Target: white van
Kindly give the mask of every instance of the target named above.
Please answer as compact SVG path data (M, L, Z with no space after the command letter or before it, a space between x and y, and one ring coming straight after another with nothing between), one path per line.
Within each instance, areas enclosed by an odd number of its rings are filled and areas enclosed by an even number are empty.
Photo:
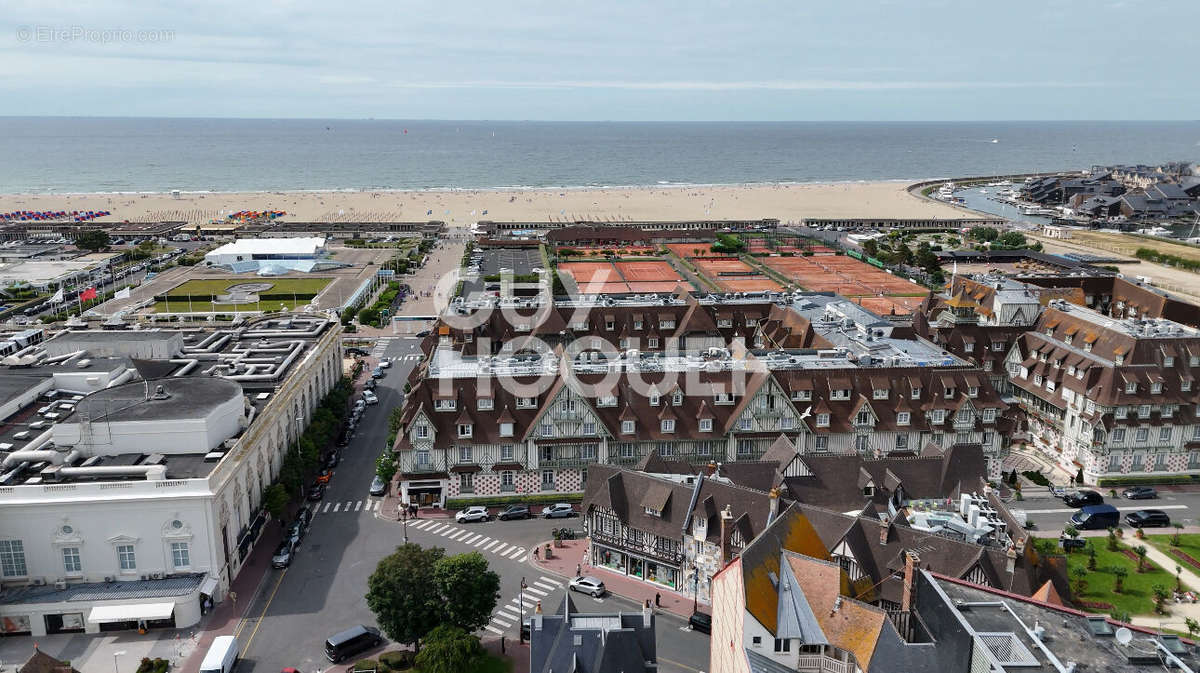
M231 673L238 657L239 647L237 639L232 636L219 636L214 639L205 656L201 665L199 673Z

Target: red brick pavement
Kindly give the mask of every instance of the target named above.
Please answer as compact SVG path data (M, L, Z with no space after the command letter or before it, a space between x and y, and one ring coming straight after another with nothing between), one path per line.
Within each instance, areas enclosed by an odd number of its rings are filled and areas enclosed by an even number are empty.
M582 562L584 554L589 545L587 539L562 541L562 548L554 547L552 542L541 543L538 547L539 557L543 556L547 543L553 548L553 559L539 558L534 561L535 566L545 571L567 578L575 576L578 565L581 573L594 576L602 580L609 591L614 594L644 605L647 600L653 605L657 594L659 601L659 608L685 618L689 618L693 611L693 600L691 596L676 592L668 588L635 579L602 567L598 567ZM701 612L707 611L701 606Z

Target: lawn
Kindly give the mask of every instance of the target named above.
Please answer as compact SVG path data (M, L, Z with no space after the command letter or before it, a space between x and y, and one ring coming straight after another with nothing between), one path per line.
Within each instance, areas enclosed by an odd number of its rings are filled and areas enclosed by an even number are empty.
M172 301L155 301L155 313L205 312L238 313L245 312L256 312L260 310L260 303L240 304L214 303L206 301L197 301L176 300ZM277 310L284 306L290 311L309 304L311 300L303 299L295 300L287 299L261 302L261 310Z
M247 278L200 279L188 280L165 293L170 296L195 296L224 294L228 288L235 285L253 283L270 283L272 288L263 294L286 294L290 293L316 295L333 280L327 277L295 278L269 278L253 277Z
M1180 546L1171 546L1170 541L1172 534L1165 535L1147 535L1145 541L1149 543L1175 561L1182 567L1196 574L1200 574L1200 569L1190 564L1184 559L1172 554L1173 550L1178 550L1200 563L1200 534L1180 534Z
M1170 590L1174 590L1176 579L1173 574L1148 561L1146 573L1135 573L1136 561L1119 552L1107 551L1106 538L1090 538L1088 543L1096 549L1096 570L1088 571L1086 579L1087 586L1082 594L1076 594L1076 600L1111 604L1111 608L1088 606L1083 609L1093 612L1109 613L1114 610L1127 612L1131 615L1152 614L1154 610L1153 586L1160 584ZM1073 552L1067 556L1069 572L1078 567L1087 568L1088 556L1085 549ZM1114 592L1116 576L1111 571L1117 566L1126 568L1128 573L1123 582L1123 591L1119 594ZM1130 549L1138 544L1127 545L1119 542L1120 549ZM1069 575L1074 589L1074 575Z

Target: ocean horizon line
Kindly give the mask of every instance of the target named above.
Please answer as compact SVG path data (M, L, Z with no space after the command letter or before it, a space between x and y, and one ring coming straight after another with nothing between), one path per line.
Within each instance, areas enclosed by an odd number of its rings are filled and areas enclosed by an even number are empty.
M531 118L461 119L439 118L357 117L277 117L142 115L22 115L0 114L0 119L23 119L160 120L271 121L409 122L414 123L494 123L517 124L526 123L549 124L760 124L910 124L1067 124L1091 123L1114 124L1200 123L1200 119L1176 118L1148 119L1119 119L1097 118L1063 119L813 119L549 119Z

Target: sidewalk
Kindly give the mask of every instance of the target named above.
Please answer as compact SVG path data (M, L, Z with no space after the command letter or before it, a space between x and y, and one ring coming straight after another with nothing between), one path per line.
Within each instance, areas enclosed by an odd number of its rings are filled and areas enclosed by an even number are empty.
M231 586L231 594L200 622L198 629L201 633L196 647L184 662L176 662L172 668L183 673L198 673L204 656L216 636L233 634L252 606L256 604L257 592L270 567L270 562L275 548L282 539L283 531L276 521L272 521L264 526L264 530L250 556ZM232 600L232 594L237 595L237 601Z
M659 598L659 608L688 620L693 612L693 598L665 587L638 580L602 567L597 567L581 562L589 544L587 539L562 541L562 548L552 546L553 542L541 542L536 548L543 551L549 543L553 548L554 557L548 561L542 557L533 561L534 565L540 569L566 578L574 577L577 565L581 565L582 574L594 576L602 580L609 591L615 595L634 601L637 605L645 605L648 600L653 606L657 594ZM550 606L551 611L557 606Z

